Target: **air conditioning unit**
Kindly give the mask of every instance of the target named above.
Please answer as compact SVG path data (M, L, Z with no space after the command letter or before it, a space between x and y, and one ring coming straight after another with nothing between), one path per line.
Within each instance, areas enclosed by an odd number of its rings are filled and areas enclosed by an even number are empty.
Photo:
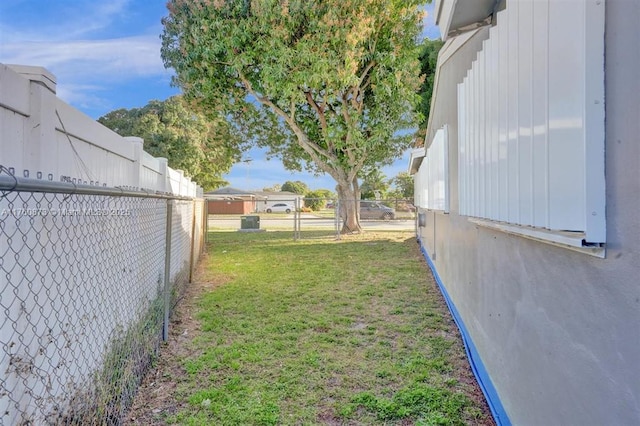
M241 229L260 229L260 217L258 216L241 216Z

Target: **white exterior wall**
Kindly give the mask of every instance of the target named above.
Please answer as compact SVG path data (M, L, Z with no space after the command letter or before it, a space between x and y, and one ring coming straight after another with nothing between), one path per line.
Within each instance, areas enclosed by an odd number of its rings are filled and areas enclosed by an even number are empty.
M505 8L522 12L533 8L531 24L501 26L506 20L497 19L498 30L487 27L449 39L440 55L427 138L430 143L438 129L446 125L449 130L450 214L421 209L426 215L426 226L417 230L422 244L466 328L509 419L515 425L637 425L640 421L640 292L640 142L640 104L638 100L640 64L640 3L630 0L605 0L534 2L508 0ZM604 77L606 120L581 123L565 135L576 150L575 157L586 165L595 160L583 149L591 143L588 138L602 136L601 130L592 131L590 125L604 126L604 149L598 152L596 175L604 164L606 172L605 192L606 204L606 257L601 258L573 250L566 246L512 233L508 228L489 227L461 213L463 197L470 201L469 205L490 217L507 218L512 209L524 207L521 199L516 170L521 161L533 161L531 179L519 182L535 189L524 191L539 202L528 216L535 226L545 223L544 204L554 199L538 195L547 186L558 192L567 184L562 173L545 173L544 163L559 170L560 165L553 163L567 146L550 147L550 134L536 130L555 126L549 119L562 111L562 103L549 103L549 96L562 93L558 100L571 103L567 110L585 117L595 102L588 102L590 77L603 69L587 61L582 71L570 63L564 68L566 86L558 79L548 91L535 89L534 75L549 73L550 61L574 60L576 51L563 53L561 49L584 48L584 35L567 32L570 22L586 18L594 7L604 7L606 31L593 48L604 42ZM460 110L458 87L465 78L479 78L472 66L483 61L489 84L496 85L496 75L504 94L487 90L477 79L473 90L462 94L484 100L484 112L472 111L470 104ZM493 143L483 161L474 162L472 168L460 173L460 135L472 140L482 135ZM495 55L478 55L486 48L507 56L515 50L525 58L492 72ZM584 184L582 199L588 200L591 187L588 167L584 172L567 163L568 180L579 175ZM541 54L550 37L566 41L552 57ZM555 8L575 11L567 23L557 19ZM509 142L522 138L528 155L510 149ZM512 194L511 203L494 203L496 194ZM540 38L529 50L512 40L521 40ZM506 31L509 37L489 41L491 33ZM478 146L471 144L466 154L481 155ZM488 175L480 172L484 166L497 163ZM461 126L460 119L472 114L477 117ZM486 114L500 116L495 126ZM562 134L556 134L556 145L566 140ZM521 128L510 123L529 123ZM531 100L522 106L522 96ZM539 161L546 156L551 162Z

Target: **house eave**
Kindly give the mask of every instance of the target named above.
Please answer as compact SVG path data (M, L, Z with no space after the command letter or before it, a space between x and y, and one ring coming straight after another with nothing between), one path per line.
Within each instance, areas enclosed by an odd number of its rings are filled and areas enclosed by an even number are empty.
M408 170L409 175L414 175L418 171L423 160L426 154L426 147L421 147L412 150L410 156Z
M436 24L440 29L442 40L445 41L449 38L454 37L465 32L476 29L491 23L491 17L502 0L436 0L435 10L436 18Z

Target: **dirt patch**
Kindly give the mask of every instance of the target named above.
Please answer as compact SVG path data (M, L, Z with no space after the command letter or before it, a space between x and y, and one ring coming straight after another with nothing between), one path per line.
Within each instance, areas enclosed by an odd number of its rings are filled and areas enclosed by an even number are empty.
M463 386L468 397L476 403L482 414L475 423L469 423L476 425L495 425L494 419L484 395L471 368L467 357L462 353L457 357L448 358L453 366L455 372L455 376ZM440 289L434 278L431 270L425 260L415 238L411 238L409 241L414 243L412 253L421 260L422 265L428 286L427 291L432 292L435 294L441 309L443 313L442 317L447 326L447 331L443 331L446 337L456 340L460 347L465 347L458 328L453 319Z
M173 314L169 330L169 340L161 345L159 355L155 365L145 376L139 388L133 404L123 425L161 425L166 424L165 418L177 412L182 408L176 397L178 378L186 374L179 360L185 359L190 353L190 343L200 332L200 322L192 317L196 311L199 297L225 283L220 280L213 279L206 272L205 268L208 263L206 252L201 258L192 283L185 287L183 297Z

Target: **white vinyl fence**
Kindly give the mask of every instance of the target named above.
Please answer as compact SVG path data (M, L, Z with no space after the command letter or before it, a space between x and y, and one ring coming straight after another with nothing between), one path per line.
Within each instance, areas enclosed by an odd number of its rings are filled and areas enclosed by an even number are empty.
M140 138L123 138L56 98L54 77L42 68L0 66L0 424L121 424L143 375L157 353L158 344L167 336L168 317L191 278L197 259L204 248L205 208L200 189L179 171L168 168L166 159L155 158L143 151Z

